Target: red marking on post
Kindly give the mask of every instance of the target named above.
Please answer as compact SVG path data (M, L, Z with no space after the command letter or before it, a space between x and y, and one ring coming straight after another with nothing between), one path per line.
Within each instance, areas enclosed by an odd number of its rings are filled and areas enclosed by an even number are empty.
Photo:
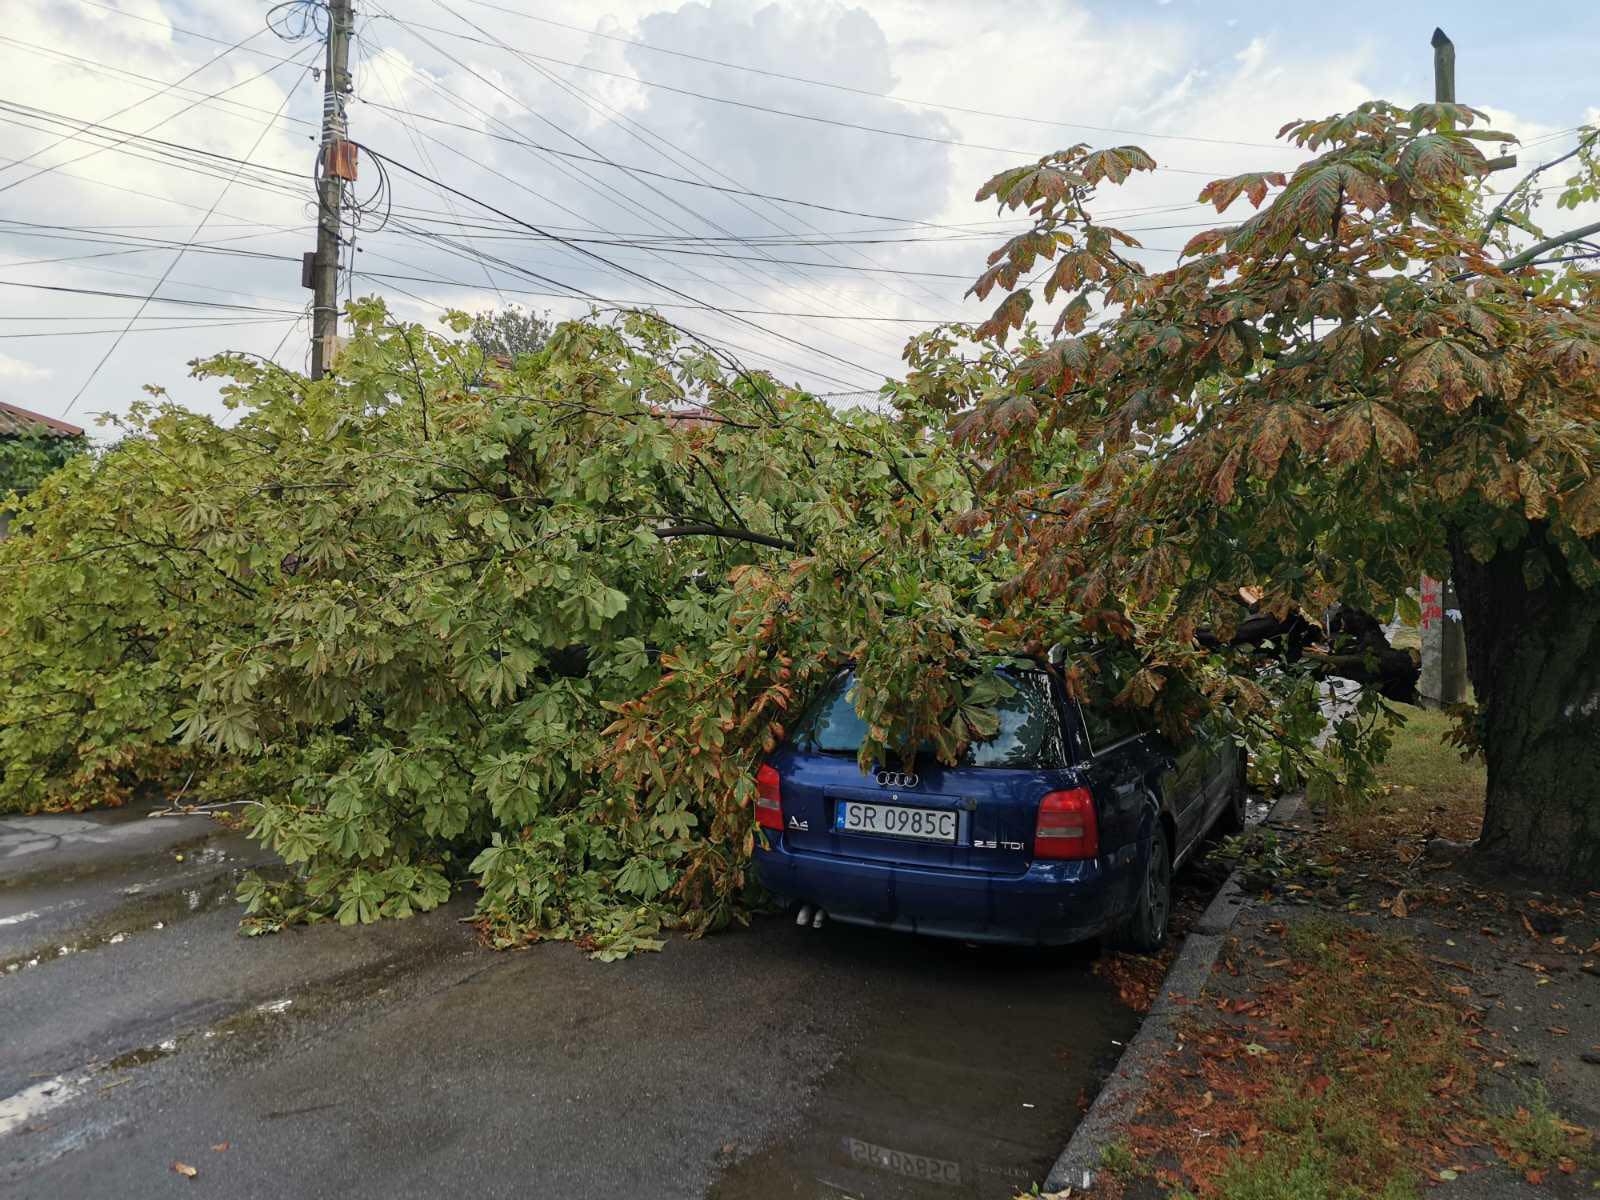
M1440 624L1444 618L1442 584L1437 580L1424 576L1422 580L1422 588L1420 604L1421 614L1420 622L1422 630L1428 630Z

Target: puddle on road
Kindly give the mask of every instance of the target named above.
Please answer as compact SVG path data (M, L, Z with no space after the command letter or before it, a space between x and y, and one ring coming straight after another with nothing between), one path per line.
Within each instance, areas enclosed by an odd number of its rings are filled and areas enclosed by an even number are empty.
M709 1193L710 1200L923 1200L1008 1200L1043 1180L1080 1117L1079 1094L1093 1091L1139 1020L1091 970L1092 956L1083 950L1041 952L972 948L866 930L835 928L811 935L820 968L852 981L860 995L841 999L840 1011L858 1014L840 1035L846 1047L786 1139L729 1164Z
M144 932L159 932L175 921L236 903L237 886L248 870L241 866L213 876L193 886L140 895L100 919L72 931L68 936L35 946L26 951L0 960L0 978L81 952L121 944L131 936Z

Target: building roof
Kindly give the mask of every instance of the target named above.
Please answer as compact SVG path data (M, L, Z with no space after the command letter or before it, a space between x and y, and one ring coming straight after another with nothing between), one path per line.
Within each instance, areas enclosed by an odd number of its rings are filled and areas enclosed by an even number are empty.
M66 438L84 436L86 430L76 425L0 401L0 436L37 436L42 435Z

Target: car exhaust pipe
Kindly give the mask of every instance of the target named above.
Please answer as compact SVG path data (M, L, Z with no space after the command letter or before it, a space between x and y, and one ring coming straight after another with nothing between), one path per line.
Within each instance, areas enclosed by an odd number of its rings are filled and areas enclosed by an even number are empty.
M802 904L798 911L795 924L800 927L804 927L812 924L812 906L808 904Z
M813 914L811 920L811 927L814 929L819 929L823 926L826 916L825 911L818 905Z

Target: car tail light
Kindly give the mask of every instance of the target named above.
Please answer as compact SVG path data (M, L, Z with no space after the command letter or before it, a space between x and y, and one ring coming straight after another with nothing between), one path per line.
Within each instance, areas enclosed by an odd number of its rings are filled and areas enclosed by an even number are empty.
M756 819L759 826L780 832L783 828L781 795L781 779L776 769L769 764L763 764L756 774L757 797L755 807Z
M1034 855L1035 859L1093 859L1098 854L1098 830L1093 797L1087 789L1076 788L1047 793L1040 802L1035 833Z

